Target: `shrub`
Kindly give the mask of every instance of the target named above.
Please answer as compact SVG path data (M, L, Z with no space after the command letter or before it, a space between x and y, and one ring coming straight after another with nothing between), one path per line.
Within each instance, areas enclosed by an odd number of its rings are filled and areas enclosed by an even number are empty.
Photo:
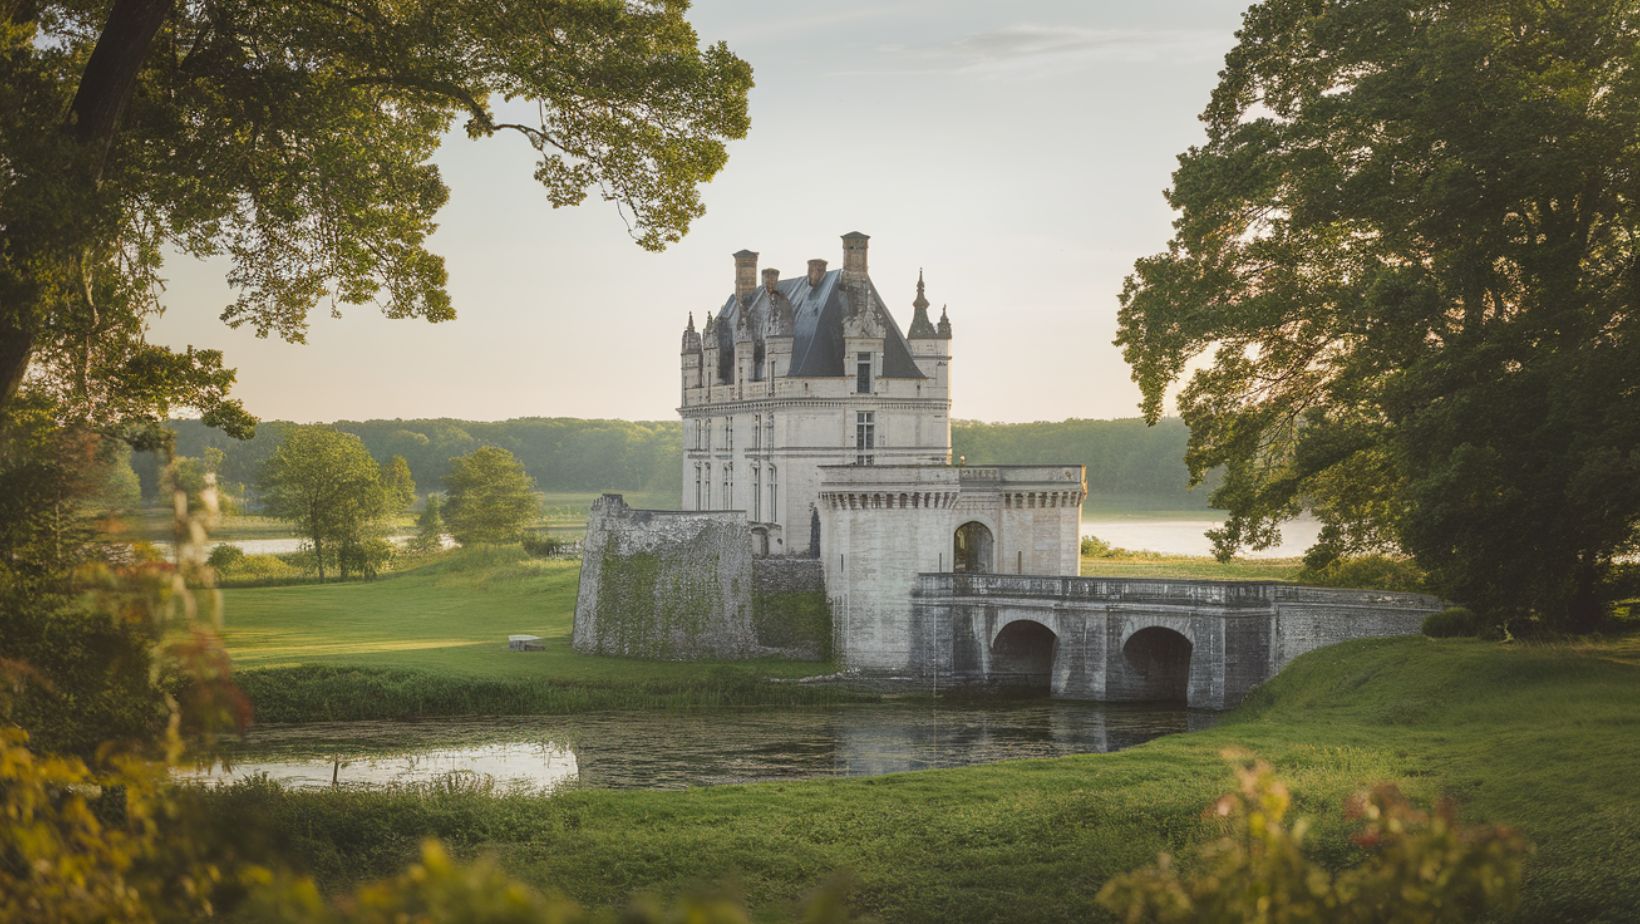
M303 576L303 570L288 563L280 556L269 554L245 555L239 563L223 574L224 578L236 581L267 581L295 579Z
M1320 568L1307 565L1298 577L1300 582L1319 586L1372 589L1395 591L1424 591L1427 586L1427 574L1409 558L1378 554L1335 558Z
M568 545L565 541L542 532L525 533L521 540L522 549L533 558L551 558L563 554Z
M207 562L213 569L219 573L230 571L246 557L245 552L238 546L227 544L220 544L213 549L207 558Z
M1463 606L1453 606L1426 617L1421 630L1427 636L1436 638L1459 637L1472 637L1478 634L1481 627L1478 619L1472 611Z
M1118 551L1107 542L1095 536L1083 536L1080 542L1080 553L1082 557L1091 558L1113 558Z
M1364 823L1353 839L1366 858L1355 866L1334 872L1304 849L1309 819L1287 820L1292 795L1265 763L1236 758L1240 792L1224 795L1208 811L1226 827L1224 836L1201 847L1196 862L1185 864L1186 874L1164 853L1153 866L1114 877L1098 892L1098 903L1122 920L1166 922L1374 922L1383 921L1460 922L1494 918L1511 909L1518 899L1527 844L1519 834L1505 827L1459 825L1449 803L1429 812L1418 810L1393 786L1383 785L1350 800L1347 815Z

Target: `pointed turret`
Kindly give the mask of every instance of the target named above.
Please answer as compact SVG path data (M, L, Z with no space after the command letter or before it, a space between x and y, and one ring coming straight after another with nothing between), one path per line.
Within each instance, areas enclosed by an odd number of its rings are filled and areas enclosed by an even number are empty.
M701 334L695 328L692 312L689 312L687 325L682 337L681 352L687 354L700 352L702 348Z
M686 406L695 402L699 397L698 390L702 382L704 363L701 335L696 331L691 311L685 331L682 333L680 366L682 383L682 403Z
M925 285L922 272L919 268L919 275L916 286L916 297L913 303L914 311L914 316L907 333L908 339L931 339L938 338L939 334L929 319L927 312L929 304L925 296Z
M947 313L946 306L942 305L942 314L937 326L938 336L945 339L950 339L952 336L951 325Z

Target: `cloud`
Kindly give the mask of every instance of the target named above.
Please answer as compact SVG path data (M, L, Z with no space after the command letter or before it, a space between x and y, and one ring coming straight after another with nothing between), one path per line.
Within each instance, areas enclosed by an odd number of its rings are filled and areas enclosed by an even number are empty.
M1009 71L1030 74L1061 72L1100 62L1145 63L1208 60L1221 57L1233 42L1233 35L1206 30L1176 29L1130 29L1096 28L1068 25L1018 24L963 36L947 42L927 45L879 45L879 54L893 58L894 64L874 73L944 73Z

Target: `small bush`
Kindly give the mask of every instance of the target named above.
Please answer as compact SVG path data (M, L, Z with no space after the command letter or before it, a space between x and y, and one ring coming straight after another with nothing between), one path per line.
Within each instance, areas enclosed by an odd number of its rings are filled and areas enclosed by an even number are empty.
M1481 627L1478 619L1472 611L1463 606L1453 606L1431 615L1423 622L1422 631L1426 636L1437 638L1460 637L1472 637L1478 634Z
M1200 847L1193 862L1176 863L1165 853L1150 867L1112 877L1096 896L1100 905L1124 922L1195 922L1283 921L1292 924L1399 921L1454 922L1491 919L1506 915L1518 902L1528 844L1519 833L1501 826L1461 826L1449 802L1428 811L1415 808L1394 786L1383 785L1350 799L1346 815L1362 824L1352 839L1362 853L1358 864L1337 870L1323 863L1306 840L1310 819L1288 819L1293 796L1266 764L1237 757L1240 791L1223 796L1206 815L1221 827L1223 836Z
M552 558L563 554L569 544L563 540L544 533L526 533L521 540L522 549L533 558Z
M1082 557L1091 558L1112 558L1116 553L1116 549L1107 542L1095 536L1083 536L1080 542L1080 553Z
M302 571L283 560L280 556L268 554L244 555L239 562L226 572L221 572L225 578L237 581L287 580L302 577Z
M215 547L208 556L207 563L219 573L228 572L245 559L246 555L242 548L228 544L222 544Z
M1418 592L1426 589L1427 574L1408 558L1377 554L1335 558L1322 567L1306 566L1297 579L1302 583L1320 586Z

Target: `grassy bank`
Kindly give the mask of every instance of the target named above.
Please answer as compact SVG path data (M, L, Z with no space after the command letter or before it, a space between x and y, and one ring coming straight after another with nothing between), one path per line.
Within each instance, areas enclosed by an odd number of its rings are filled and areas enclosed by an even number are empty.
M727 663L682 663L582 656L569 648L579 565L574 561L533 560L512 548L463 550L413 570L376 581L232 589L225 590L225 641L260 722L280 722L477 714L559 713L597 709L834 702L850 695L830 687L768 683L766 678L791 678L830 671L826 664L767 660ZM508 634L541 635L545 651L522 653L505 650Z
M727 883L765 914L775 914L837 869L850 871L858 884L854 903L891 921L1098 919L1091 898L1108 876L1210 836L1202 807L1232 783L1219 751L1243 747L1271 760L1294 788L1299 811L1319 819L1313 838L1328 861L1342 865L1355 857L1339 807L1351 791L1390 780L1421 800L1451 795L1465 818L1520 826L1535 844L1520 921L1621 921L1640 905L1640 694L1640 639L1577 647L1534 647L1408 638L1345 643L1303 657L1215 729L1159 740L1119 753L852 780L723 787L678 793L574 790L552 797L496 797L461 791L285 793L266 786L243 786L211 797L211 811L228 827L254 817L265 841L241 844L298 859L332 885L393 869L409 858L419 837L437 835L467 851L494 850L512 873L594 905L621 905L638 889L672 895L704 883Z
M602 709L823 703L858 698L834 687L766 682L831 672L830 665L793 661L686 663L582 656L569 648L579 568L576 561L530 559L516 548L459 550L429 564L371 582L302 583L225 589L225 641L260 722L286 722L483 714L548 714ZM1083 574L1107 576L1216 578L1245 580L1292 579L1299 565L1293 560L1240 560L1222 564L1206 558L1137 555L1083 560ZM520 654L504 649L508 634L541 635L546 650Z

